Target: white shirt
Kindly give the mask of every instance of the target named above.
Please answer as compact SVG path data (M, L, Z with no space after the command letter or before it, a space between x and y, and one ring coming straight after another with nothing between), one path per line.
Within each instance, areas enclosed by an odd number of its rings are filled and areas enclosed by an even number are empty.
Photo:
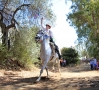
M44 28L41 24L41 29L45 31L46 35L51 36L53 38L54 42L55 42L54 38L53 33L50 29L46 30L46 28Z

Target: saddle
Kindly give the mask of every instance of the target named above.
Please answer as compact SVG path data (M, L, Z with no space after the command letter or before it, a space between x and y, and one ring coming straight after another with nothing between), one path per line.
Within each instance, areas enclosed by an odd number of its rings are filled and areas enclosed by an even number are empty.
M54 43L50 42L50 46L52 50L52 53L50 61L51 60L55 57L56 50L55 52L55 47Z

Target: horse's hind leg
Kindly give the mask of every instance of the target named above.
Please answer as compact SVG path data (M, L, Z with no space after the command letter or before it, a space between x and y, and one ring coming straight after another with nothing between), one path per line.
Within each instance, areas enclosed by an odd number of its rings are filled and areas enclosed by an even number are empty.
M55 72L55 69L54 64L53 62L52 70Z
M45 67L47 74L47 79L49 77L48 73L48 69L49 68Z
M58 70L61 76L60 67L60 60L58 59L57 58Z

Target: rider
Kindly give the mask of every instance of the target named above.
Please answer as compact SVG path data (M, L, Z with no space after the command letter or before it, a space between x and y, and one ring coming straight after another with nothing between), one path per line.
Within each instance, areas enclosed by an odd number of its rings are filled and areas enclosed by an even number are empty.
M52 42L53 43L55 47L55 51L56 51L59 57L59 59L61 59L61 55L60 55L58 46L56 45L53 39L53 34L51 30L50 31L51 27L49 24L46 24L46 28L44 28L42 24L43 22L43 18L41 18L41 26L43 30L44 30L49 34L50 38L50 42Z

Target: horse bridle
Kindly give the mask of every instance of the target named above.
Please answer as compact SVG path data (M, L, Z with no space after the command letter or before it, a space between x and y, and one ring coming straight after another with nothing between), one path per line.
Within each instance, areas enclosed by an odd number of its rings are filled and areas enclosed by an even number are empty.
M42 35L46 35L45 34L44 30L39 30L36 35L35 37L35 41L39 41Z

